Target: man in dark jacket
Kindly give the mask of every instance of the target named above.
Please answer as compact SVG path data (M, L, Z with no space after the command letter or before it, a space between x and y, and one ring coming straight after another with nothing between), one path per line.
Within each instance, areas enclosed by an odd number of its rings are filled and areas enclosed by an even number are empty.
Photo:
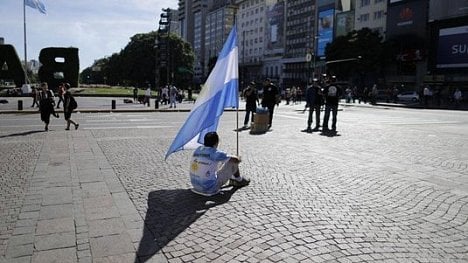
M272 83L270 79L266 78L264 82L263 92L262 107L264 107L268 108L269 112L269 124L268 128L270 128L272 124L272 121L275 104L279 103L278 102L278 98L279 94L278 88Z
M334 79L330 80L332 81L327 81L328 85L324 88L323 93L325 97L325 110L323 126L323 132L327 132L329 131L328 127L328 123L330 115L330 111L332 111L332 132L336 132L337 113L338 109L338 103L341 97L342 93L341 89L334 83Z
M317 131L319 130L320 122L320 111L322 103L322 95L321 88L318 84L316 79L314 79L314 81L312 85L307 88L306 93L306 107L309 107L309 112L307 124L307 129L304 131L310 133L313 131ZM313 124L312 118L313 120L312 116L314 111L315 111L315 117L316 120L314 129L311 128L312 122Z
M256 87L256 83L252 81L243 92L243 95L246 102L246 110L244 122L244 129L248 127L249 120L250 114L252 117L251 119L253 123L254 121L254 114L256 111L258 101L258 97Z

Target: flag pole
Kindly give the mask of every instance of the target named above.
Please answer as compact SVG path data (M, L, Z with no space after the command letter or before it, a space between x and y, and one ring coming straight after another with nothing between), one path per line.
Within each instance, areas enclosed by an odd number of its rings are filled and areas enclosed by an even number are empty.
M240 104L239 97L238 95L237 101L238 101L236 109L236 156L239 157L239 108ZM235 11L234 10L233 26L236 27L236 34L237 32L237 18L236 20L237 12ZM240 84L239 77L239 73L238 75L238 79L237 83L238 83L237 91L239 91L239 82ZM238 69L239 67L238 63L237 62L237 67ZM237 72L239 72L239 70L237 69ZM236 38L238 41L237 35ZM237 47L239 46L236 43ZM238 62L238 57L237 56L237 60ZM244 39L243 40L244 42Z
M24 29L24 57L25 69L25 73L24 77L25 83L26 85L28 83L27 72L28 68L27 57L27 48L26 27L26 14L25 1L27 0L23 0L23 11Z

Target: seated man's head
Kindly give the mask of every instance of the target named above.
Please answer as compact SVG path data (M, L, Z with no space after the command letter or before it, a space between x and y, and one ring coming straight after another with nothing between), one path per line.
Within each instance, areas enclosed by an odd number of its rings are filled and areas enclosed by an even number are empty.
M218 145L219 141L219 137L217 133L215 132L208 132L204 137L204 146L208 147L212 147L216 148Z

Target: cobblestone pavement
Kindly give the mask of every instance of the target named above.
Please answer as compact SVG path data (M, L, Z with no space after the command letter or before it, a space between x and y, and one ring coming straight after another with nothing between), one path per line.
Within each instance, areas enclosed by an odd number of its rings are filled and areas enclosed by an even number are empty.
M164 154L188 113L77 114L80 130L67 132L55 128L49 133L21 133L15 125L3 125L7 121L0 117L1 173L10 175L1 178L0 256L8 262L50 262L54 259L63 262L352 262L468 262L468 116L466 112L399 109L376 107L345 107L338 114L338 135L328 136L317 132L310 134L299 131L305 128L306 115L301 113L302 105L289 106L281 105L277 110L271 131L262 135L251 135L246 131L239 133L241 172L253 180L250 186L239 189L226 188L223 194L210 198L197 196L191 192L187 174L190 151L176 152L164 162ZM235 113L226 111L220 125L221 149L236 152Z

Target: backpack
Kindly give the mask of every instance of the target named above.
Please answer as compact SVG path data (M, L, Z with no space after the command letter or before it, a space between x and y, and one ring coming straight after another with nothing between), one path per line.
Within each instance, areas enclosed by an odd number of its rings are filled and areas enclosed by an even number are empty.
M336 97L337 95L337 90L336 86L330 86L328 89L328 94L326 94L330 97Z
M71 110L72 110L76 109L78 105L77 104L77 103L73 96L70 96L70 101L69 106Z

